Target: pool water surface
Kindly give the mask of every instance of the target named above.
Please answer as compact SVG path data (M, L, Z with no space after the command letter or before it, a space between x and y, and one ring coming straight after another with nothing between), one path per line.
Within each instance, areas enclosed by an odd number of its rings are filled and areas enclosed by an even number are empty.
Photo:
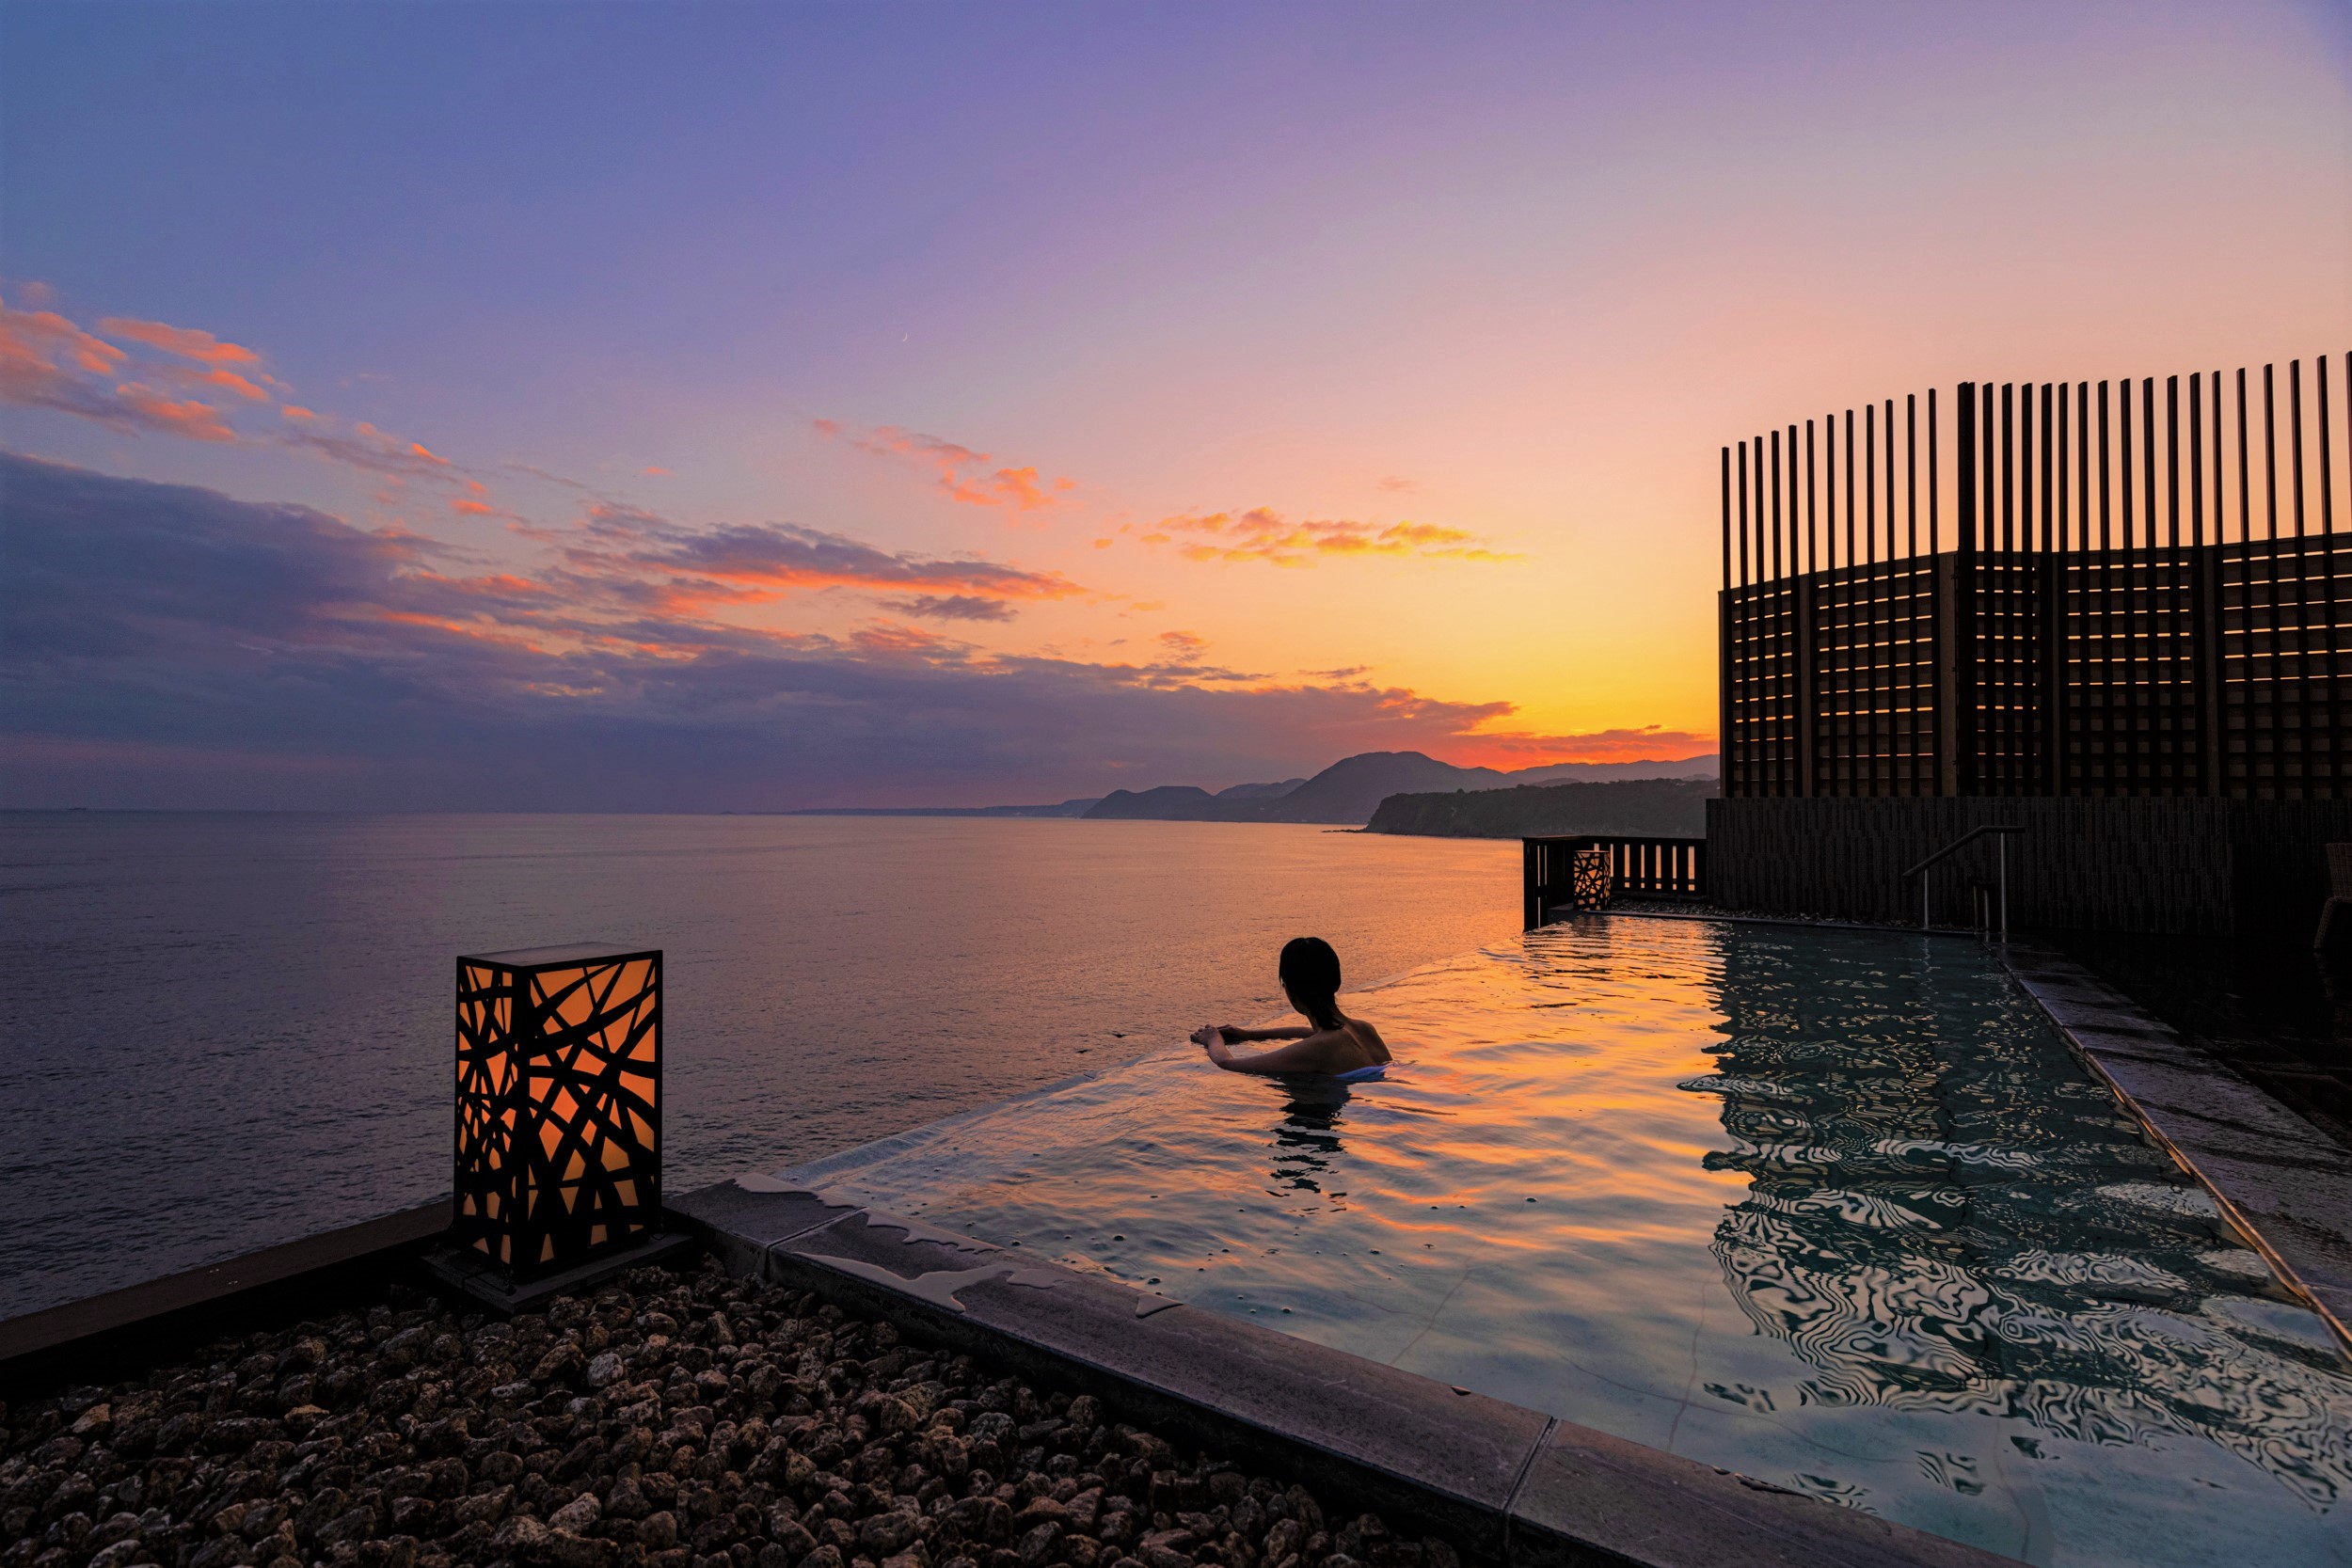
M1590 916L1347 993L1343 1006L1379 1025L1399 1059L1384 1082L1348 1086L1223 1074L1185 1045L784 1173L794 1182L998 1243L2036 1563L2063 1565L2352 1562L2352 1382L2328 1334L2075 1063L2039 1012L1972 942L1945 938Z

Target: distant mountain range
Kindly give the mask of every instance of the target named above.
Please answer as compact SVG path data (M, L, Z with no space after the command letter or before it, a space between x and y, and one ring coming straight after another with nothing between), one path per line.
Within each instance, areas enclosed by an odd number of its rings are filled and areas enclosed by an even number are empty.
M1566 763L1513 771L1452 766L1419 752L1365 752L1343 759L1311 778L1237 784L1214 793L1193 785L1165 785L1050 804L955 808L835 808L796 812L788 815L990 817L1082 817L1100 820L1264 821L1360 826L1368 822L1383 800L1396 794L1504 788L1525 784L1645 779L1714 779L1719 771L1717 755L1625 763Z
M1562 764L1514 771L1453 766L1418 752L1365 752L1345 758L1309 779L1291 784L1241 785L1214 795L1194 786L1164 785L1142 791L1114 791L1083 814L1089 819L1268 821L1362 826L1389 795L1453 790L1484 790L1520 784L1643 778L1714 778L1717 757L1616 764Z
M1368 832L1465 837L1514 837L1584 834L1687 837L1706 837L1706 804L1718 791L1716 779L1688 780L1618 780L1526 784L1502 789L1393 794L1383 800L1365 828Z

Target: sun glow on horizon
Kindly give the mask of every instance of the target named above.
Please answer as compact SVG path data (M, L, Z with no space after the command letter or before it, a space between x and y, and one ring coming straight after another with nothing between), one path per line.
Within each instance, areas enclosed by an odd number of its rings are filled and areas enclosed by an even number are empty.
M2352 336L2352 205L2311 197L2349 188L2352 110L2328 17L2292 5L1996 8L1998 24L1819 4L1770 24L1712 9L1470 8L1450 24L1403 6L1247 18L1148 7L1091 22L1040 9L1017 52L984 17L716 12L670 28L629 8L564 11L564 88L525 68L550 46L542 18L443 14L405 31L384 7L241 14L29 12L9 22L7 204L18 219L0 292L0 436L62 534L41 571L105 571L99 540L162 574L109 658L167 645L214 683L184 726L141 735L158 749L372 754L289 695L326 682L360 705L432 700L696 735L739 801L1061 799L1148 775L1213 786L1305 774L1353 752L1403 749L1494 768L1692 757L1715 749L1718 448L1792 417L1963 379L2072 378L2279 358ZM8 719L32 744L11 791L75 789L111 720L56 692ZM318 84L318 98L207 97L193 82L266 67ZM167 562L198 538L249 563L244 588ZM664 139L623 137L615 103L664 116ZM874 102L892 112L846 162L843 136ZM789 781L751 760L782 745L807 762ZM299 256L254 244L257 232L315 236ZM368 88L401 71L425 90L395 102ZM191 531L160 547L135 508ZM166 679L121 662L121 692ZM228 272L165 259L236 255Z

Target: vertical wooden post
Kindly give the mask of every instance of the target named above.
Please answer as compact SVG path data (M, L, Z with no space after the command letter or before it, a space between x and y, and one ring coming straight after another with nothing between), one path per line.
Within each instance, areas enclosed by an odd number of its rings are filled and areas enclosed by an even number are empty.
M2124 547L2128 550L2141 543L2131 512L2131 376L2124 376L2124 381L2116 384L2118 422L2124 432Z
M1799 562L1792 548L1792 603L1795 635L1795 793L1806 799L1816 795L1818 772L1815 604L1816 579L1807 563ZM1800 512L1800 483L1796 425L1788 426L1788 502L1791 531L1803 528L1805 543L1804 555L1810 557L1813 532L1809 508Z
M2001 550L2006 556L2016 549L2015 516L2016 488L2014 406L2014 384L2004 384L2000 389L2000 507Z
M1949 626L1947 649L1937 663L1946 685L1942 693L1944 752L1944 795L1964 796L1977 794L1977 690L1975 603L1978 564L1979 497L1978 388L1974 383L1961 383L1956 395L1956 546L1947 580L1939 587L1939 619Z
M2058 492L2055 481L2055 461L2058 451L2054 426L2054 406L2062 408L2062 399L2054 399L2055 388L2048 383L2042 385L2038 465L2040 483L2040 546L2035 575L2038 594L2037 633L2039 727L2035 790L2042 795L2059 795L2064 789L2063 657L2064 654L2063 542L2058 535L2054 508ZM2032 411L2032 388L2027 388L2027 412Z
M2342 799L2346 781L2343 706L2340 692L2340 604L2343 594L2338 574L2336 539L2333 527L2331 442L2329 424L2329 356L2322 355L2315 359L2316 423L2319 463L2321 556L2324 579L2325 657L2322 676L2325 682L2326 725L2330 741L2325 772L2327 799Z
M2072 633L2076 623L2075 603L2081 577L2080 561L2074 548L2067 467L2072 442L2079 447L2081 435L2070 425L2070 387L2059 383L2055 389L2056 428L2052 469L2055 534L2058 544L2058 562L2053 574L2057 605L2053 622L2059 641L2052 657L2055 679L2053 705L2059 748L2053 759L2054 793L2068 794L2078 781L2075 766L2076 743L2068 708L2073 694L2076 650Z
M2263 397L2266 534L2265 624L2267 656L2264 663L2263 691L2269 741L2269 799L2282 799L2285 774L2280 675L2284 640L2280 598L2275 417L2274 366L2265 364L2263 373Z
M1942 768L1949 753L1944 742L1943 717L1947 710L1941 673L1945 666L1943 640L1945 620L1944 599L1937 591L1941 568L1939 531L1938 447L1935 389L1931 387L1928 393L1928 435L1929 566L1924 587L1928 608L1927 640L1933 653L1922 685L1922 701L1929 709L1926 729L1931 754L1923 792L1937 795L1947 794Z
M1731 669L1735 651L1731 634L1732 574L1732 450L1727 444L1722 450L1722 528L1723 582L1718 604L1719 787L1726 797L1737 796L1737 747L1731 703ZM1741 541L1742 572L1744 576L1744 536Z
M1906 695L1908 719L1905 727L1907 761L1904 770L1904 793L1913 797L1924 793L1923 761L1929 747L1922 723L1931 706L1925 699L1922 665L1928 658L1922 637L1931 635L1932 621L1925 610L1929 597L1922 594L1919 571L1917 394L1907 394L1905 459L1907 543L1910 564L1907 576L1905 641L1907 663Z

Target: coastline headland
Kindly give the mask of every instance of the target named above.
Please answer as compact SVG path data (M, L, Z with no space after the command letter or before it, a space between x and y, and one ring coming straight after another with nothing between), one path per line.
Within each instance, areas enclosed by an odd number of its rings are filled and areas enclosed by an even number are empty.
M1192 784L1166 784L1043 804L975 807L815 807L783 814L798 816L1002 817L1294 823L1358 827L1368 824L1389 798L1414 793L1504 791L1533 785L1657 783L1714 783L1718 758L1709 754L1680 759L1605 763L1562 763L1511 771L1450 764L1418 752L1363 752L1342 759L1310 777L1235 784L1215 792ZM1652 831L1604 825L1593 831ZM1510 836L1499 831L1453 836ZM1386 832L1421 832L1400 827Z

